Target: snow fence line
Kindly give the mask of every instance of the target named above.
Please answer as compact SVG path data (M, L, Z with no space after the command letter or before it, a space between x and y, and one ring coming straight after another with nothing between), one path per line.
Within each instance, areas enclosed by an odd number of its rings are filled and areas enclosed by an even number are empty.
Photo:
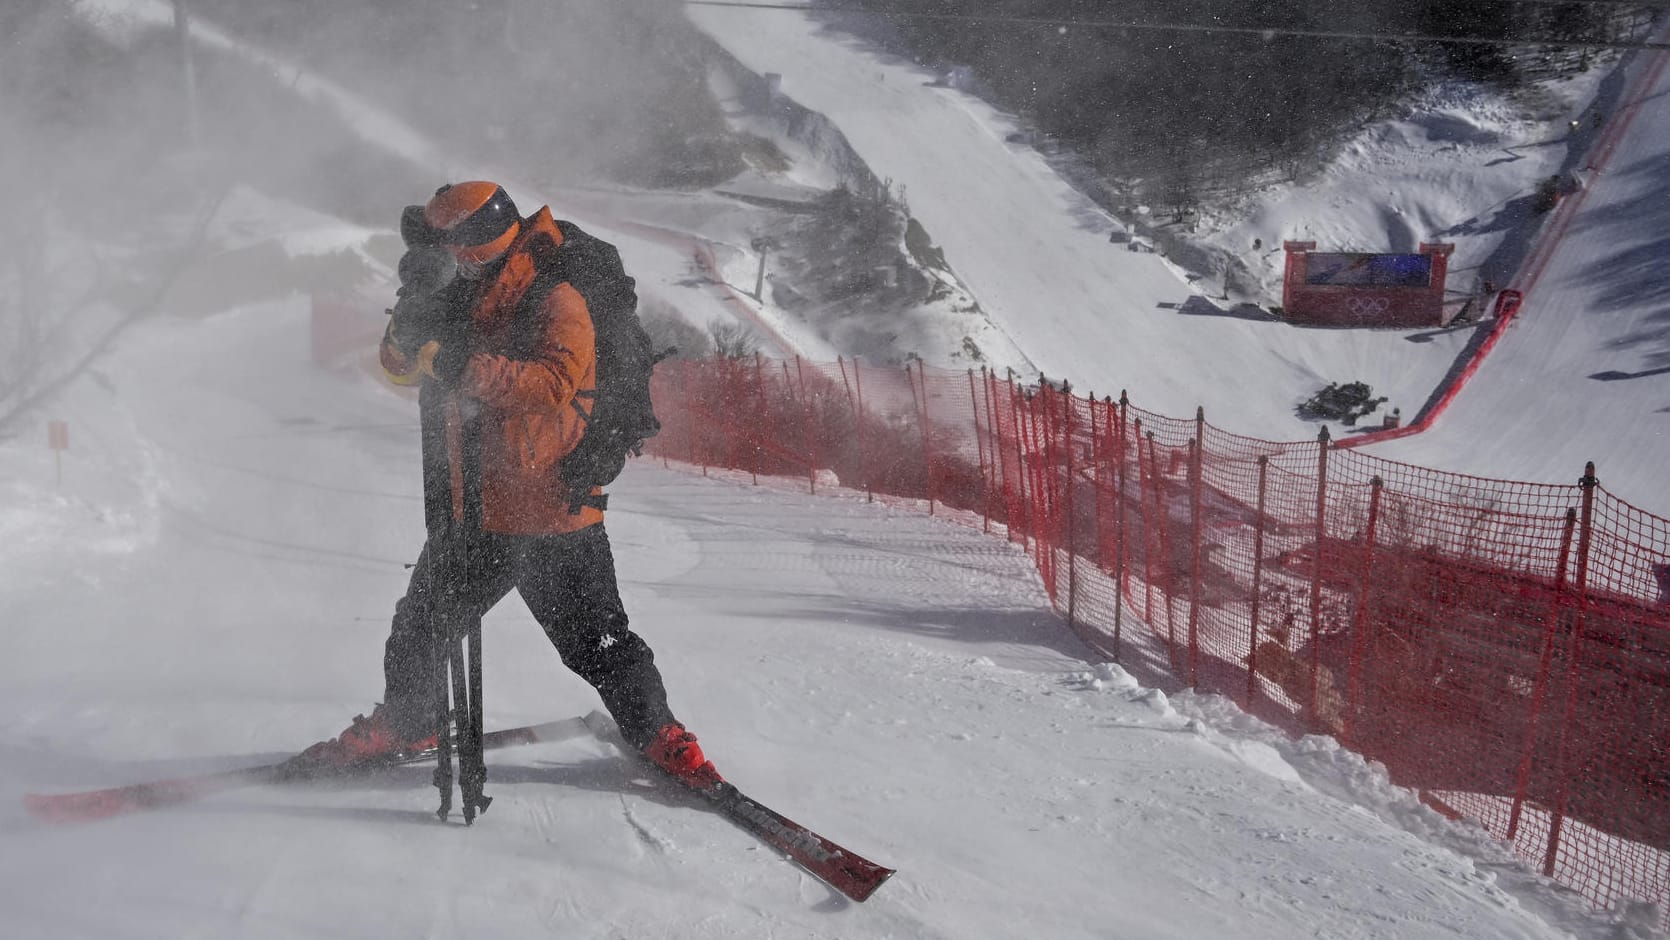
M1145 412L1127 400L1078 395L1045 383L1027 387L991 372L756 357L666 362L655 373L662 432L649 442L648 458L804 481L813 493L834 483L872 498L949 514L1025 545L1057 610L1092 648L1118 662L1130 629L1144 630L1167 651L1174 675L1198 691L1220 694L1286 732L1331 735L1448 815L1473 819L1542 873L1576 889L1598 908L1634 899L1670 906L1670 713L1670 520L1637 509L1601 487L1591 465L1575 485L1531 484L1438 471L1333 447L1331 441L1270 442L1225 432L1205 422Z
M1483 361L1508 329L1562 241L1587 196L1590 187L1580 184L1574 192L1560 200L1511 285L1498 295L1493 312L1493 325L1482 341L1469 346L1450 373L1412 422L1402 427L1373 431L1339 440L1336 446L1343 448L1360 447L1415 435L1428 430L1478 371ZM1609 124L1594 146L1595 157L1583 168L1594 176L1602 173L1637 115L1644 97L1657 83L1670 62L1670 52L1659 51L1650 63L1641 68L1621 98L1624 103L1618 117Z

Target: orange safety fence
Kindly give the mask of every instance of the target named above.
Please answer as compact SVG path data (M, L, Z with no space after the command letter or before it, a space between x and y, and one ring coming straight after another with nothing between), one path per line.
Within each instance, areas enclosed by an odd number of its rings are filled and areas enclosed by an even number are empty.
M1047 384L1023 385L988 372L755 358L665 362L656 372L655 399L664 427L648 452L697 465L804 479L811 491L830 485L974 513L1026 545L1058 610L1089 645L1117 661L1131 629L1159 639L1180 682L1234 699L1243 709L1290 731L1333 735L1445 813L1475 819L1534 866L1603 907L1624 898L1670 904L1670 520L1646 513L1605 490L1590 467L1570 485L1528 484L1431 470L1332 446L1331 440L1271 442L1231 434L1205 422L1150 413L1121 399L1082 397Z

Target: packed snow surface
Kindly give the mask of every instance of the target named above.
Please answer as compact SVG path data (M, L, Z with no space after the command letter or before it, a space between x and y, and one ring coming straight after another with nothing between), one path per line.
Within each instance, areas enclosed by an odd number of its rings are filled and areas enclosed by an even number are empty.
M1537 884L1476 834L1442 821L1326 738L1291 742L1212 698L1167 694L1092 656L1051 612L1025 551L979 529L865 502L856 494L808 496L789 483L757 487L639 460L615 489L610 525L628 609L662 664L675 708L728 776L757 798L900 873L864 906L849 903L685 796L646 784L642 765L593 738L490 754L492 809L470 829L436 822L428 767L342 783L252 788L185 806L80 826L42 826L23 815L21 793L87 788L260 763L335 733L378 695L386 621L423 537L414 404L363 375L323 372L306 358L304 304L237 309L201 322L151 321L62 403L80 442L58 489L44 454L8 446L0 589L11 655L0 661L0 827L0 904L13 936L1133 937L1562 937L1544 917L1588 924L1559 892ZM593 691L566 672L514 595L487 618L487 725L501 727L584 713L597 705Z

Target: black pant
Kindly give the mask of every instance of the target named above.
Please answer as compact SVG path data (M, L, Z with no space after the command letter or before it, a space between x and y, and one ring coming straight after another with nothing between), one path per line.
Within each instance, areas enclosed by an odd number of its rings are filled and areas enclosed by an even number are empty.
M611 548L602 523L571 533L541 537L477 533L443 565L434 539L427 543L413 571L405 597L398 602L385 652L385 700L397 731L412 737L434 729L431 625L440 614L465 624L483 615L515 587L559 653L564 664L596 688L627 742L641 748L664 724L673 721L662 679L649 646L631 630L619 594Z

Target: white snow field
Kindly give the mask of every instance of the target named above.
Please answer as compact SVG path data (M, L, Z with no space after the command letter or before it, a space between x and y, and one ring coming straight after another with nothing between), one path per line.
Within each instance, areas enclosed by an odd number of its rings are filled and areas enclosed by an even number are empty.
M1542 266L1530 273L1525 302L1517 320L1449 410L1427 432L1373 448L1383 456L1484 475L1571 483L1582 473L1585 460L1597 461L1599 478L1613 492L1649 511L1670 517L1670 487L1665 486L1670 460L1670 51L1635 57L1625 74L1640 90L1633 107L1609 118L1630 123L1613 152L1595 155L1597 168L1578 171L1584 190L1570 197L1584 200ZM1656 38L1664 42L1670 35L1669 21Z
M105 823L49 827L27 817L18 797L258 764L335 733L380 693L382 640L422 534L415 403L363 374L323 371L309 360L306 300L295 298L194 319L150 319L40 416L69 421L72 443L59 484L40 424L0 444L0 612L10 655L0 660L0 907L7 937L768 937L921 938L1655 937L1656 912L1591 915L1575 895L1536 876L1475 828L1444 821L1328 738L1289 739L1214 699L1095 661L1053 614L1024 552L976 529L833 495L637 462L615 488L610 522L628 608L662 664L674 705L725 773L753 796L900 873L864 905L853 905L685 796L649 784L634 761L594 739L500 751L490 755L492 808L471 830L436 823L428 767L331 784L255 788ZM1294 389L1352 377L1422 400L1465 340L1449 333L1427 344L1176 312L1196 291L1159 259L1110 247L1109 227L1033 154L1004 142L1001 117L907 68L820 35L795 14L775 14L738 56L787 55L785 91L834 118L878 172L907 184L910 202L1011 343L1016 361L1109 393L1127 384L1140 405L1183 415L1202 402L1216 425L1280 438L1314 434L1287 414ZM487 725L497 727L583 714L596 695L566 671L513 597L487 618ZM578 217L617 241L643 282L671 292L688 274L686 246ZM245 193L232 201L294 251L361 238ZM1649 215L1597 241L1653 257ZM1574 229L1604 204L1621 223L1646 205L1605 203L1598 187ZM712 291L692 321L734 309L734 299ZM1503 341L1485 371L1509 362L1527 324ZM363 102L321 91L332 106L380 120ZM845 96L817 97L818 76L846 79ZM423 140L379 133L443 164ZM1652 363L1609 360L1592 367L1638 371ZM166 10L165 4L100 2L102 8ZM1593 269L1560 276L1556 259L1537 290ZM1638 396L1648 378L1610 383Z
M900 872L864 906L848 902L686 797L643 784L641 766L592 739L491 753L493 807L470 829L437 823L427 766L341 783L256 788L95 824L47 826L25 816L20 794L88 788L262 762L334 733L380 692L381 639L422 536L414 404L363 375L323 372L307 359L305 305L290 302L230 311L200 322L153 321L134 331L99 371L58 403L78 442L58 490L45 452L8 445L0 588L10 654L0 662L1 909L13 937L1130 937L1551 937L1613 935L1566 892L1539 883L1481 835L1443 821L1327 739L1287 740L1214 699L1144 688L1117 666L1095 663L1050 610L1024 552L977 529L846 498L761 487L637 461L618 486L609 522L630 613L662 663L674 704L724 772L756 798ZM487 723L492 728L585 713L595 693L564 670L525 610L511 597L486 622Z

